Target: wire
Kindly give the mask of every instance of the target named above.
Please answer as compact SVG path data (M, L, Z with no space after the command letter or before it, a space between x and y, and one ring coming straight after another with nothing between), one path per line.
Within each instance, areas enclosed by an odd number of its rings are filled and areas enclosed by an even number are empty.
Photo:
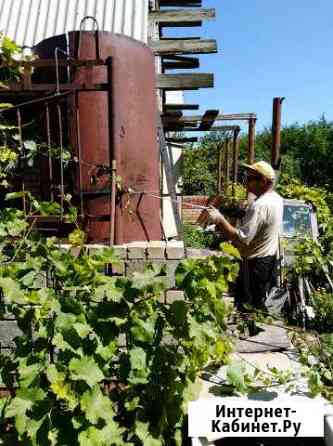
M178 204L179 204L178 200L175 200L169 197L161 196L154 192L138 191L129 190L126 192L130 195L148 195L154 198L163 200L167 199ZM212 208L205 206L195 205L190 203L186 203L187 206L189 206L194 209L203 210L208 210Z

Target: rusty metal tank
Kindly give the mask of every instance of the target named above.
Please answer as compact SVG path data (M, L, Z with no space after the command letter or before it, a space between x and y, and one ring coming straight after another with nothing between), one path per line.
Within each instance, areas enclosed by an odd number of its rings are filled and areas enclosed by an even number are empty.
M71 70L71 84L102 85L108 84L105 91L79 91L70 102L68 116L69 142L82 162L73 166L74 180L74 192L77 197L82 196L85 219L85 226L90 242L106 242L110 241L111 219L114 223L115 244L120 244L134 241L161 240L160 213L160 201L148 193L159 194L160 186L160 177L159 154L157 142L157 109L154 56L150 48L132 38L107 32L98 32L98 47L96 52L96 33L85 32L72 32L67 36L59 36L42 41L35 49L40 58L50 59L54 57L54 51L57 46L66 51L65 41L70 55L74 59L83 60L100 58L109 62L105 66L79 67ZM114 219L112 217L112 202L110 194L110 174L105 167L111 166L114 159L122 189L135 191L135 194L117 194ZM42 81L55 82L54 71L44 69L43 73L35 73ZM61 68L60 73L61 82L66 82L67 72Z

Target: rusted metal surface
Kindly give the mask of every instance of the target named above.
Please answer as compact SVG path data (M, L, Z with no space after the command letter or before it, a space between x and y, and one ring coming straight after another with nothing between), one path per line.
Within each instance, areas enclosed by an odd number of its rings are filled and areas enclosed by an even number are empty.
M279 170L281 155L280 157L281 134L281 124L282 108L282 104L285 98L277 97L273 101L273 110L272 133L272 161L271 159L272 166L275 170Z
M255 159L255 148L256 128L256 118L250 118L249 120L249 124L248 139L249 137L248 144L248 158L247 160L249 164L253 163Z
M52 65L36 70L33 81L48 83L59 83L60 92L66 82L77 91L69 98L69 145L75 149L75 162L73 166L73 174L74 194L81 208L89 241L119 244L137 240L157 240L161 238L160 219L160 202L151 196L135 194L128 201L128 194L118 195L116 201L115 186L115 163L124 188L129 188L133 191L159 193L159 160L157 144L157 111L155 91L155 70L153 53L145 45L126 37L104 32L99 33L96 40L96 32L69 32L69 55L63 56L66 39L61 35L43 42L36 47L39 58L51 60L58 46L59 62L59 76ZM67 68L64 63L66 59L71 61L69 80ZM96 64L79 64L86 60L97 60ZM97 92L99 84L103 86L103 90ZM63 191L63 180L59 179ZM82 87L91 90L85 92ZM105 63L97 62L101 59ZM73 63L73 58L78 60Z
M123 186L139 192L159 192L159 160L156 135L157 131L154 58L151 50L142 44L127 37L101 32L99 42L102 59L112 58L112 76L104 66L90 69L78 68L73 74L73 83L91 79L96 83L109 82L109 93L99 92L78 92L78 105L80 113L80 135L83 161L87 164L112 166L113 159L117 164L117 174L121 177ZM115 214L115 243L119 244L136 240L159 240L161 236L159 216L160 210L160 201L148 195L132 195L128 202L128 195L124 195L117 203ZM102 195L102 191L110 192L110 175L100 176L97 186L91 184L91 169L83 164L82 173L82 186L86 194L85 200L88 211L87 229L90 241L109 241L111 228L109 216L112 212L110 194ZM96 49L93 33L83 32L81 36L81 45L80 58L85 59L94 58ZM77 53L79 33L69 33L71 57L76 57Z

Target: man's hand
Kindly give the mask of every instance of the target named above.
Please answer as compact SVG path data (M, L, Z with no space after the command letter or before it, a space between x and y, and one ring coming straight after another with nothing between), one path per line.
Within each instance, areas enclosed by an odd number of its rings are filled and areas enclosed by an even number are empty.
M215 208L215 207L211 206L210 207L207 211L208 215L208 219L209 223L214 224L216 225L220 223L223 218L222 214Z

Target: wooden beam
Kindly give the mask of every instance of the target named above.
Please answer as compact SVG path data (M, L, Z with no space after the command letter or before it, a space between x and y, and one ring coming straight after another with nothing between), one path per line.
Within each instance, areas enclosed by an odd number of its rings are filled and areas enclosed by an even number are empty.
M176 120L181 119L183 115L182 111L178 110L173 110L169 112L167 111L161 116L164 116L174 118Z
M159 1L160 7L201 7L202 5L202 0L161 0Z
M198 141L198 139L197 137L189 138L177 138L169 137L171 138L166 138L168 143L194 143Z
M207 110L202 118L202 120L199 127L199 130L203 131L207 131L211 128L215 121L219 113L219 110Z
M170 10L154 11L149 13L149 20L151 24L158 24L162 26L174 27L174 26L178 27L195 26L199 26L202 24L202 20L211 20L215 19L216 15L215 9L196 9L186 10L178 9L176 10Z
M171 124L172 125L168 125L165 127L166 131L179 132L202 132L198 126L196 127L185 127L181 125ZM207 131L212 132L229 132L237 130L240 131L240 127L238 126L213 126Z
M200 62L198 58L194 58L179 56L168 56L165 58L163 58L162 65L164 69L196 69L200 67Z
M196 123L200 124L202 120L202 116L198 115L194 115L196 116L187 116L182 118L178 120L172 120L172 118L166 117L163 118L163 122L166 124L170 124L174 123L180 125L188 125ZM230 120L231 121L235 120L240 121L244 120L247 121L251 119L256 119L256 114L254 113L249 113L247 114L234 114L230 115L226 114L221 114L217 116L215 120L218 121L226 121Z
M214 74L210 73L193 73L189 74L185 73L179 74L157 74L157 88L169 90L195 90L201 88L214 88Z
M156 55L160 55L161 56L166 55L199 54L208 54L217 52L217 44L216 40L212 39L207 39L197 40L187 39L181 40L168 39L164 40L150 40L149 45L152 49Z
M199 110L199 105L197 104L165 104L164 109L165 107L165 111L170 111L187 110Z
M235 120L236 121L247 121L251 119L257 119L257 117L255 113L241 113L237 114L224 114L219 116L217 120L231 121Z

